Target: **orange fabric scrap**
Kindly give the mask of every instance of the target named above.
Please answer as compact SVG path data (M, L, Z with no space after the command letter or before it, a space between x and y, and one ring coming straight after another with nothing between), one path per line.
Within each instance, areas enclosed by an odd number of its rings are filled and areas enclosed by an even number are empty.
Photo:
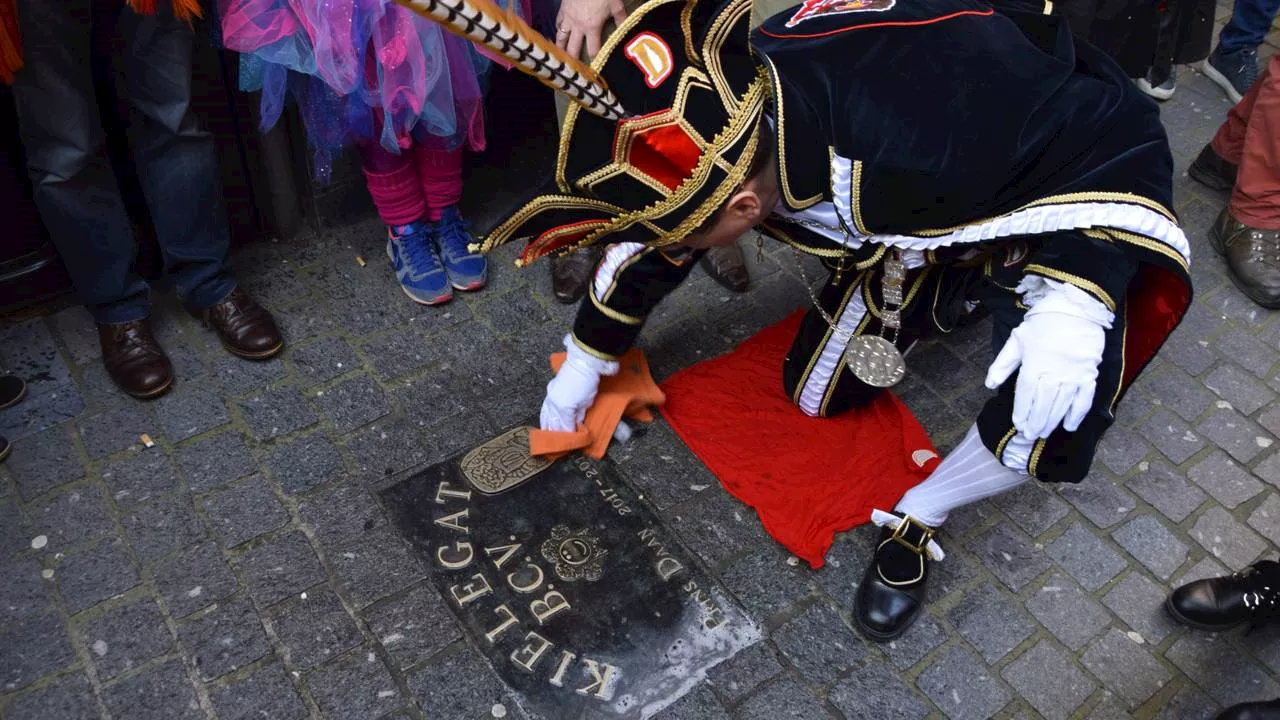
M602 377L596 399L586 415L585 421L575 432L559 432L536 429L530 432L530 454L557 460L575 450L582 450L586 456L599 460L603 458L615 430L623 417L650 423L654 419L650 407L661 406L665 401L665 395L654 381L643 353L633 348L619 360L620 370L616 375ZM565 352L551 355L552 370L558 372L565 359Z

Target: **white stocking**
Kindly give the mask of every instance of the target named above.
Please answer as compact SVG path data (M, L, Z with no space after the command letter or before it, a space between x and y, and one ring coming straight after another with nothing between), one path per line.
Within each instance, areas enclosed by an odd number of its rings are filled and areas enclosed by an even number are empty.
M924 482L908 491L894 509L897 513L908 515L931 527L937 527L945 521L950 511L965 505L1012 490L1028 480L1029 476L1018 473L1005 467L982 442L976 424L969 429L959 446L947 456Z

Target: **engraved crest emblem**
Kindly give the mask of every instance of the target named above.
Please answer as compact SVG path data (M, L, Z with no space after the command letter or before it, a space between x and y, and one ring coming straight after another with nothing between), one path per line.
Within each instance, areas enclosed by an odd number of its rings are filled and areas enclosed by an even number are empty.
M544 559L554 565L557 577L568 582L578 581L595 582L603 576L603 561L609 551L599 546L599 539L592 535L588 529L572 530L567 525L555 525L551 531L551 537L542 543L541 552Z
M460 462L460 470L468 482L479 492L489 495L497 494L517 486L551 466L551 462L544 458L529 455L529 427L519 427L491 440L467 453Z

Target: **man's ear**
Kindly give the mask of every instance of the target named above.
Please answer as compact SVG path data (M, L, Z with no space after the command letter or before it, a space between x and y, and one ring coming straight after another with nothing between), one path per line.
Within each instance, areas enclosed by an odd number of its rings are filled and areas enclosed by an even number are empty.
M726 213L738 220L754 225L761 218L762 204L759 196L754 190L742 189L730 198L726 206Z

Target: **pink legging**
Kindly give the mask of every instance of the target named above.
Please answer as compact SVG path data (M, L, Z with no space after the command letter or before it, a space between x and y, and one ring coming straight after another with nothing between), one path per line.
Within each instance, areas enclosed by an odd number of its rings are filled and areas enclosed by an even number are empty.
M383 222L388 225L401 225L420 220L438 221L446 208L456 205L460 199L462 188L462 150L432 150L416 144L396 155L375 143L360 146L363 170L374 204Z

